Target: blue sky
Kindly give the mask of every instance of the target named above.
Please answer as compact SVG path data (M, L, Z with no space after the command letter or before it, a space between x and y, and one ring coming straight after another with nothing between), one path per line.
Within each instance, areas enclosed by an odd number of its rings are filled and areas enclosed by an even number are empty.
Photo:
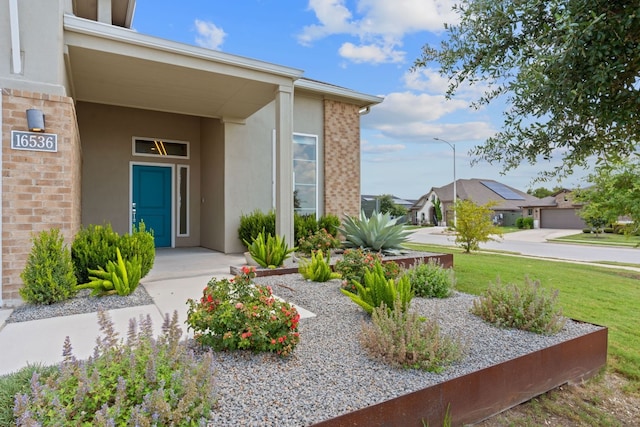
M196 45L304 70L306 77L341 86L368 94L382 96L386 100L362 118L362 170L361 193L366 194L393 194L403 198L416 199L433 187L445 185L453 180L453 151L448 145L432 139L438 137L456 145L456 178L474 178L495 179L524 191L532 186L531 181L542 168L552 169L555 163L528 164L501 176L501 166L482 163L471 166L468 150L493 134L501 124L501 105L472 111L468 106L482 88L476 87L464 88L456 99L447 101L444 96L447 84L432 68L413 73L409 71L425 43L436 43L443 35L443 24L456 22L449 0L197 0L138 0L132 28L142 33L188 44ZM580 186L583 174L579 173L561 182L535 183L532 187L562 185L566 187Z

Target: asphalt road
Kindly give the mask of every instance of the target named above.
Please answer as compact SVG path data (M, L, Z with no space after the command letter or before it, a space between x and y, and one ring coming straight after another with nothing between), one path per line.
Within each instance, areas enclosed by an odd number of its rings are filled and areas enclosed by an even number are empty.
M526 230L505 234L503 239L496 242L480 243L480 249L486 249L511 252L529 256L570 260L588 262L600 262L604 261L625 263L640 264L640 248L630 248L580 245L549 242L548 239L570 234L577 234L577 230L560 230L538 229L536 230ZM411 242L455 246L455 236L444 233L444 229L436 227L422 228L415 231L409 238Z

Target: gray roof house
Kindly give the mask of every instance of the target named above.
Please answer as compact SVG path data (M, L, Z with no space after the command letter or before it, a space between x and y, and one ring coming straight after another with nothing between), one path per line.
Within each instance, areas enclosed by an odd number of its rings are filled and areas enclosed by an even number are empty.
M494 180L493 179L462 179L456 180L456 195L458 200L471 200L475 203L482 205L492 201L497 203L493 209L496 215L496 221L503 225L514 225L516 218L522 215L522 206L539 203L541 199ZM411 221L415 224L435 224L435 201L440 200L443 218L442 222L450 225L453 221L453 182L441 187L432 187L430 191L419 199L410 209Z
M203 247L230 254L244 251L236 232L243 212L276 210L276 231L292 246L294 209L306 214L358 215L360 208L360 117L383 98L305 78L300 69L153 37L134 30L135 0L72 1L68 0L9 0L0 7L0 104L2 184L0 189L2 225L0 285L0 307L20 304L21 274L30 251L32 234L55 227L60 229L68 244L83 225L110 223L118 233L126 233L141 220L154 231L156 247ZM299 202L294 205L294 190Z

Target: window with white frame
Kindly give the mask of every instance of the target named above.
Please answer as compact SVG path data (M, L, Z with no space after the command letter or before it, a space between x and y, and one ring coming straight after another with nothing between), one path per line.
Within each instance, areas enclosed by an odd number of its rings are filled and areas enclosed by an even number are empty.
M293 133L293 153L294 211L301 215L313 215L317 216L318 208L318 143L318 139L317 135Z

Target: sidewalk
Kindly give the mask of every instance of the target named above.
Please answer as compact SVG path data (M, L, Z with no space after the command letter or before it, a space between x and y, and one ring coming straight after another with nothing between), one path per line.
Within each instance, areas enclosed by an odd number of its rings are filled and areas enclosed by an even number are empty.
M187 307L186 302L188 298L199 298L203 289L212 277L220 278L231 277L229 270L230 265L243 265L245 261L241 254L227 255L201 248L181 248L177 249L157 249L153 270L140 282L153 299L154 304L107 311L121 337L126 337L130 319L150 315L156 333L160 333L165 313L172 315L174 311L178 311L179 323L183 330L183 337L186 337L186 321ZM70 338L74 355L81 359L89 357L93 352L97 338L100 334L96 312L16 323L5 324L5 320L10 314L12 310L0 310L0 375L13 372L29 364L53 364L61 361L63 344L66 336ZM297 306L302 317L311 317L313 314Z

